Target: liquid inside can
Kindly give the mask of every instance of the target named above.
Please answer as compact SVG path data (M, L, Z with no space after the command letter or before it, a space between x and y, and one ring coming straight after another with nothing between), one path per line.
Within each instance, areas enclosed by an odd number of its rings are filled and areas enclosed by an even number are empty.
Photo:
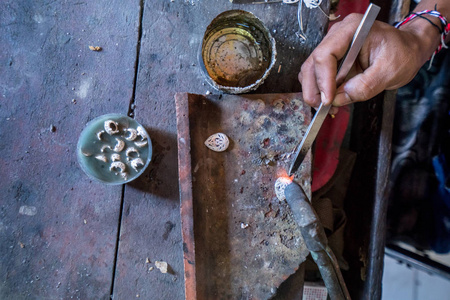
M257 88L268 75L270 70L273 66L276 58L275 40L273 39L268 30L261 21L252 14L241 10L231 10L223 13L216 17L207 28L203 40L201 52L202 56L202 61L208 81L216 88L223 91L236 94L246 92Z

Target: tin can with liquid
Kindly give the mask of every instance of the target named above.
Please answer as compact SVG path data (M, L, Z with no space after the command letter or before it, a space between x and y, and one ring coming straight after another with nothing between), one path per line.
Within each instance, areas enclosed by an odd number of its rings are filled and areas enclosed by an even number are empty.
M215 18L206 29L201 48L201 56L200 60L206 79L214 88L227 93L235 94L246 93L259 87L268 76L276 61L276 50L275 41L266 27L256 16L249 12L241 10L231 10L222 13Z

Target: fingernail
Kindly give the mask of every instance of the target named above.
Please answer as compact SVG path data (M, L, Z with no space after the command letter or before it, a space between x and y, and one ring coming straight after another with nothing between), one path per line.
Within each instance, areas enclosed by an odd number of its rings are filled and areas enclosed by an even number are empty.
M342 93L337 94L333 102L333 105L337 106L341 106L350 104L353 102L347 93L344 92Z
M321 92L321 102L325 104L328 104L328 99L326 97L324 92L322 90Z

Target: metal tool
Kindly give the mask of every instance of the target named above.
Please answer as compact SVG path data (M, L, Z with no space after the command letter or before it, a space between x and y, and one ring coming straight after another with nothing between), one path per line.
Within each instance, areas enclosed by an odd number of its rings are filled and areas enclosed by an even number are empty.
M338 69L336 80L336 85L337 87L343 83L354 62L380 10L379 6L372 4L370 4L365 13L353 37L353 39ZM289 175L295 173L301 164L312 145L332 105L324 105L321 103L319 108L309 126L299 146L297 147L294 158L289 170Z
M347 289L339 267L338 262L334 254L328 245L328 241L323 227L320 222L318 217L302 188L297 183L293 182L285 188L285 198L291 209L294 219L299 227L305 243L318 267L325 285L332 300L350 300L350 296Z

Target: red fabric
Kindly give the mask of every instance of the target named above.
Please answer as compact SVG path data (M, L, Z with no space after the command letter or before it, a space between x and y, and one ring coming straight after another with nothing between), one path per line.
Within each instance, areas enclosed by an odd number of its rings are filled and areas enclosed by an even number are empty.
M337 21L341 20L351 13L359 13L364 14L370 3L370 1L366 0L341 0L338 5L337 11L336 11L335 15L337 16L341 16Z
M314 192L323 186L330 180L334 173L338 164L339 160L340 149L348 126L350 114L350 106L344 106L339 109L339 111L334 118L327 116L320 130L316 139L313 168L312 191Z

